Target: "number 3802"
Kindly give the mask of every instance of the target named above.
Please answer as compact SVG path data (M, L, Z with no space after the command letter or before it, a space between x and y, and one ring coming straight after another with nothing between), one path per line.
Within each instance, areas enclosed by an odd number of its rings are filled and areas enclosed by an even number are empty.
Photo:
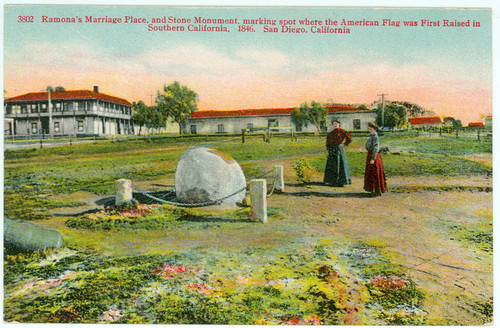
M34 21L34 16L18 16L18 23L33 23Z

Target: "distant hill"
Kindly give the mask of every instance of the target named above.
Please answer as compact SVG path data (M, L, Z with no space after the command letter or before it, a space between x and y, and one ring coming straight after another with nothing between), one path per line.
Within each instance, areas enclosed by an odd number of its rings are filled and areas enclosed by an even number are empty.
M392 104L405 107L407 111L407 118L417 117L438 116L434 111L428 110L416 104L406 101L391 101L387 100L385 105ZM322 105L327 106L332 106L336 105L347 106L352 106L357 107L361 104L351 104L337 103L330 100L330 101ZM381 100L377 100L372 103L365 105L369 108L376 108L378 104L381 104Z
M414 117L422 117L433 116L437 116L435 112L426 109L416 104L410 102L404 101L391 101L387 102L390 103L398 105L405 107L407 111L407 115L409 118Z

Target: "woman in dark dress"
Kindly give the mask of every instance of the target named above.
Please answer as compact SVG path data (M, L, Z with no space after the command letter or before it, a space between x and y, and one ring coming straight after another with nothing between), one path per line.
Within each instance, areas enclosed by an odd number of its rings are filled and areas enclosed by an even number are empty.
M351 184L351 174L346 155L345 148L352 140L352 137L344 130L340 128L340 122L335 119L332 121L334 129L327 134L326 149L327 147L328 155L324 177L324 184L338 187L342 187L347 184Z
M370 133L365 146L368 151L366 161L364 183L364 190L370 192L372 196L380 196L383 192L387 191L387 187L385 175L382 160L379 151L379 138L377 132L379 127L374 123L368 123L368 130Z

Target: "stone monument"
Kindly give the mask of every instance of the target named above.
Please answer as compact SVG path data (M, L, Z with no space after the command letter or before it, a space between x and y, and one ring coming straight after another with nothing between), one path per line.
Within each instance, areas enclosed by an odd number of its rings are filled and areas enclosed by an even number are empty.
M175 181L175 189L178 202L193 204L208 203L217 201L221 201L221 204L234 206L245 198L246 192L246 182L244 174L239 164L230 156L213 148L206 146L196 146L187 150L181 157L176 168Z

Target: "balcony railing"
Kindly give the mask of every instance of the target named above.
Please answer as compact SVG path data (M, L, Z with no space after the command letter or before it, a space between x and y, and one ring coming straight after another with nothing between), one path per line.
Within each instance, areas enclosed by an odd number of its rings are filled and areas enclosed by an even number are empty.
M125 114L120 112L90 111L84 112L86 111L65 111L61 112L52 112L52 118L59 117L66 117L79 116L77 117L86 116L96 116L113 118L124 119L130 119L132 115L130 114ZM30 118L49 117L49 112L42 112L40 113L11 113L9 114L7 113L3 116L6 118Z

